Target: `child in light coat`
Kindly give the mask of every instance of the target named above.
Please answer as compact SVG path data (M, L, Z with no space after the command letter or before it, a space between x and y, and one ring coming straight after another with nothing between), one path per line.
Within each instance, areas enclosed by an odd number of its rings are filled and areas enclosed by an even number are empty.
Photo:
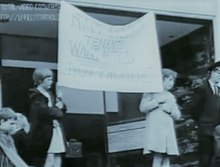
M168 69L162 69L163 81L164 91L155 93L144 93L140 105L140 111L146 114L146 132L145 139L144 154L153 153L153 167L169 167L170 163L169 156L174 155L178 155L179 153L177 143L175 130L174 125L174 120L180 119L181 114L179 110L174 96L168 91L173 88L175 80L178 74L172 70Z

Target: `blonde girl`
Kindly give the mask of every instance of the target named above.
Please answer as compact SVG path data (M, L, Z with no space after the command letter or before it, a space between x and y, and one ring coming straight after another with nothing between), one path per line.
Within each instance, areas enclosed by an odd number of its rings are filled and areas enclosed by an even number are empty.
M144 150L144 154L149 154L149 153L153 154L153 167L169 167L170 163L169 156L174 155L178 155L179 153L176 138L174 123L175 120L180 119L181 114L178 108L175 98L170 91L173 88L177 74L176 72L170 69L162 69L163 83L164 91L156 93L144 93L141 100L140 107L140 111L146 114L146 130Z

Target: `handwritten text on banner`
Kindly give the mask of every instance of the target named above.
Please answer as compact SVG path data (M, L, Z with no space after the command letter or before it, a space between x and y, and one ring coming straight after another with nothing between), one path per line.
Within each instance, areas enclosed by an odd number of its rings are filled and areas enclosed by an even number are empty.
M89 16L75 7L65 2L61 2L61 6L59 20L59 42L58 65L58 84L66 87L90 90L99 90L125 92L153 92L162 90L161 67L155 23L154 15L151 13L145 15L133 22L129 24L121 26L112 26L99 21Z

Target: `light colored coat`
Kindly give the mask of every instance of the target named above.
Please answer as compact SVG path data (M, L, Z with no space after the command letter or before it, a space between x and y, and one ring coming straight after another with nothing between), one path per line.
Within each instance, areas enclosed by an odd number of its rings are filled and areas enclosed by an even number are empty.
M174 120L176 120L180 119L181 115L181 114L178 108L175 97L169 92L165 91L167 92L153 93L144 93L140 104L140 111L146 113L146 128L144 149L144 153L151 153L152 151L160 153L165 153L169 155L178 155L179 153L176 139L176 135L174 125Z
M9 134L4 133L3 134L1 130L0 133L0 148L3 152L0 156L0 167L13 167L11 166L18 167L28 167L28 166L21 158L18 154L15 147L13 140Z

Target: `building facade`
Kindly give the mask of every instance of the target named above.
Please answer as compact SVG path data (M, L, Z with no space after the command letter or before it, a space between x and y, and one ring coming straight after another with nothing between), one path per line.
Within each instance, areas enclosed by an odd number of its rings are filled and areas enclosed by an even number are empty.
M201 79L205 76L206 67L215 61L220 60L220 49L218 46L220 43L220 2L217 0L199 0L195 1L189 0L182 1L176 0L126 0L126 2L122 0L65 0L80 9L92 17L108 24L115 25L124 25L132 22L149 12L154 12L156 16L157 31L160 48L162 65L176 70L181 76L177 84L178 89L174 92L178 99L182 108L186 119L188 119L187 113L190 110L186 99L192 94L191 85L194 80ZM58 35L59 7L61 0L26 0L22 1L12 0L3 0L0 4L1 9L0 14L0 50L2 81L1 92L2 106L12 107L16 111L21 112L28 115L28 89L33 86L32 79L32 73L35 68L42 67L46 67L52 69L56 75L57 71ZM73 164L80 167L84 166L88 167L92 166L101 167L106 166L113 167L124 166L128 167L128 163L132 166L144 166L146 159L142 155L140 149L131 149L129 144L123 146L125 150L109 153L110 147L119 147L114 143L109 143L109 129L119 128L124 125L129 135L133 140L135 133L128 130L129 123L138 123L142 121L144 117L139 111L138 107L142 94L138 93L102 92L94 92L73 90L72 99L79 100L72 105L77 107L72 111L67 113L65 120L65 128L68 140L75 139L82 144L82 157L74 158L66 158L66 166ZM116 130L115 134L123 135ZM131 140L131 146L136 141ZM85 101L92 101L92 103L85 103Z

